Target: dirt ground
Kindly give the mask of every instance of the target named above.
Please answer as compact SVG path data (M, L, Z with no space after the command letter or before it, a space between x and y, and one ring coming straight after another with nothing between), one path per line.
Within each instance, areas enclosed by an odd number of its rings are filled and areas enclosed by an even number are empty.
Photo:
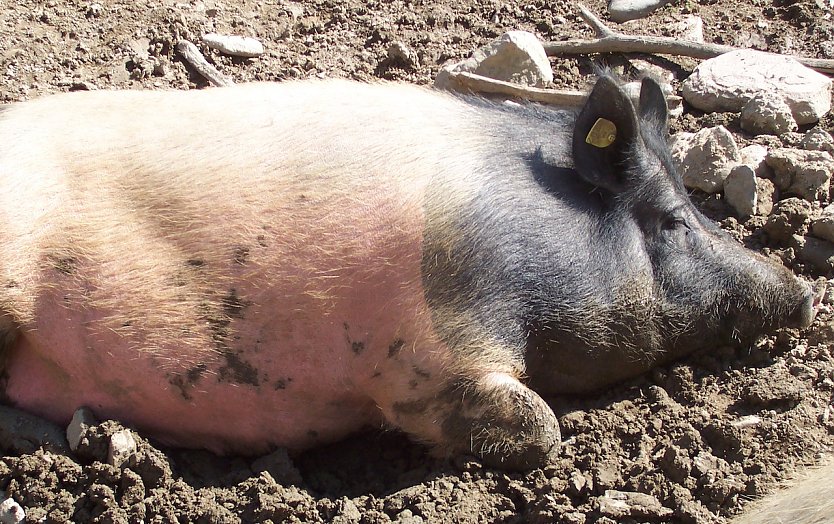
M122 469L107 465L102 440L121 427L114 421L101 424L77 453L36 450L5 438L0 467L0 487L24 507L29 522L347 522L416 524L422 522L722 522L805 467L830 455L834 437L834 417L830 417L834 379L832 305L825 305L813 326L801 332L785 330L750 347L719 347L592 397L548 399L560 419L564 442L562 456L554 466L520 475L486 469L470 456L447 461L430 458L424 448L393 432L374 431L288 459L279 455L255 462L252 458L217 457L206 452L166 449L140 438L138 455ZM252 35L263 41L267 53L256 59L231 58L203 49L210 61L237 82L312 77L385 78L429 85L444 61L464 58L475 48L514 28L532 31L545 41L592 35L570 1L435 0L177 1L0 0L0 102L13 102L70 89L192 89L206 87L205 81L186 67L173 48L180 38L198 42L205 32ZM646 19L615 26L625 32L662 34L686 13L703 17L706 41L825 58L834 58L834 24L829 0L677 0ZM826 277L805 266L762 232L762 216L739 222L720 198L695 195L705 212L754 246L780 256L798 273L810 279ZM609 488L651 494L673 513L648 510L623 517L604 517L597 498ZM753 138L741 132L738 114L705 115L688 107L673 131L693 131L720 123L732 130L742 146ZM589 61L585 58L554 58L555 86L582 86ZM668 57L657 61L682 80L698 62L692 59ZM417 53L412 63L387 58L387 49L399 41ZM796 143L796 134L771 139L769 144ZM585 2L596 13L605 13L603 0ZM817 124L831 133L834 116ZM750 414L761 420L747 425Z

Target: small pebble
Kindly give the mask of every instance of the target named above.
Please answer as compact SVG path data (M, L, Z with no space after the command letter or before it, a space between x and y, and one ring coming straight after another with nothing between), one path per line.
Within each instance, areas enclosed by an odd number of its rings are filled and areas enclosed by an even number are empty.
M204 35L202 40L207 46L220 52L229 55L249 58L261 56L264 52L264 47L262 43L254 38L248 37L229 35L222 35L214 33L209 33Z
M130 457L136 453L137 449L137 445L130 430L125 429L114 433L110 438L110 443L108 451L107 463L113 466L119 467L127 461Z

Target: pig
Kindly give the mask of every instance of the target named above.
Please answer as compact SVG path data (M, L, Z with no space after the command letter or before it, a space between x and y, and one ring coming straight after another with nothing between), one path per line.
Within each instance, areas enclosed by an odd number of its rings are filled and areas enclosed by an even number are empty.
M133 426L162 443L228 453L262 454L278 446L297 451L339 439L366 426L398 428L441 455L474 454L491 466L522 470L543 466L559 455L559 420L543 397L592 391L643 373L654 365L731 340L743 342L781 326L809 326L820 297L784 267L744 248L694 208L669 157L666 102L658 83L645 79L636 108L612 77L601 76L580 111L498 103L401 84L332 80L262 83L186 92L138 91L70 93L7 106L0 115L0 212L3 399L11 406L65 424L80 405Z
M819 468L804 471L780 490L769 495L745 508L745 512L730 521L731 524L820 524L833 521L834 515L834 463L829 455L826 459L826 463Z

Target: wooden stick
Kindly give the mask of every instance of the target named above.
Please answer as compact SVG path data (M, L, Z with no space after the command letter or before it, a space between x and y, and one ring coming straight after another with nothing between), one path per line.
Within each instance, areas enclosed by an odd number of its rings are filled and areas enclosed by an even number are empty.
M211 84L218 87L224 87L234 85L233 81L221 73L212 65L208 62L196 46L191 42L186 40L182 40L177 43L176 48L179 54L202 76Z
M642 35L628 35L614 31L606 25L583 5L578 4L580 15L595 31L597 39L575 39L545 43L544 47L548 56L571 54L611 53L615 52L624 53L636 52L654 54L664 54L686 56L702 59L712 58L739 49L735 47L709 43L701 43L665 37ZM793 58L804 65L823 73L834 74L834 60L784 55Z
M537 88L494 79L468 72L450 72L450 79L459 85L474 92L497 94L516 97L536 102L565 106L579 106L587 99L587 93L579 91L567 90L556 90Z
M450 80L457 85L474 92L496 94L521 98L530 101L566 107L577 107L583 105L589 95L586 91L545 89L527 86L494 79L467 72L450 72ZM670 109L678 108L683 101L680 97L668 94L667 99Z

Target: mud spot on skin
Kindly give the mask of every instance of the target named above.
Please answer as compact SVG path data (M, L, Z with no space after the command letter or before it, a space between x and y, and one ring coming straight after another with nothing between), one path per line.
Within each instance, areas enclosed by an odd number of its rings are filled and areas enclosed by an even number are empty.
M203 267L205 263L204 260L198 258L194 258L192 259L188 259L186 262L189 266L197 268Z
M77 260L72 257L62 257L60 258L51 258L51 263L53 268L59 272L66 275L70 275L74 274L77 269Z
M274 389L277 390L282 390L286 389L288 385L294 380L290 377L285 377L287 378L282 378L275 381L274 384Z
M313 430L309 430L308 432L307 430L307 436L314 439L317 438L318 438L319 435L317 431Z
M355 355L360 355L364 351L365 347L365 343L361 341L356 341L352 340L348 332L349 330L349 324L344 321L343 325L345 332L345 336L348 346Z
M225 381L240 384L248 384L256 387L259 385L258 372L256 368L250 363L242 359L239 353L228 350L223 352L223 357L227 363L218 370L218 381Z
M236 291L233 287L226 296L222 298L223 312L231 318L243 318L243 312L245 308L249 306L252 303L239 298Z
M203 363L189 370L184 374L178 374L174 375L169 379L169 383L180 391L180 393L184 400L191 400L192 397L188 390L192 389L200 379L207 368Z
M256 238L257 244L261 247L266 247L268 246L265 235L261 234L259 234Z
M412 369L415 374L419 377L425 380L431 378L431 373L427 371L416 366L413 366Z
M372 375L371 379L372 378L378 378L382 376L382 373L379 371L375 371Z
M250 251L248 247L237 247L234 251L233 259L235 263L240 265L244 265L247 261L249 257Z
M401 339L397 339L389 345L388 350L388 358L392 358L398 355L401 350L404 346L405 342Z

